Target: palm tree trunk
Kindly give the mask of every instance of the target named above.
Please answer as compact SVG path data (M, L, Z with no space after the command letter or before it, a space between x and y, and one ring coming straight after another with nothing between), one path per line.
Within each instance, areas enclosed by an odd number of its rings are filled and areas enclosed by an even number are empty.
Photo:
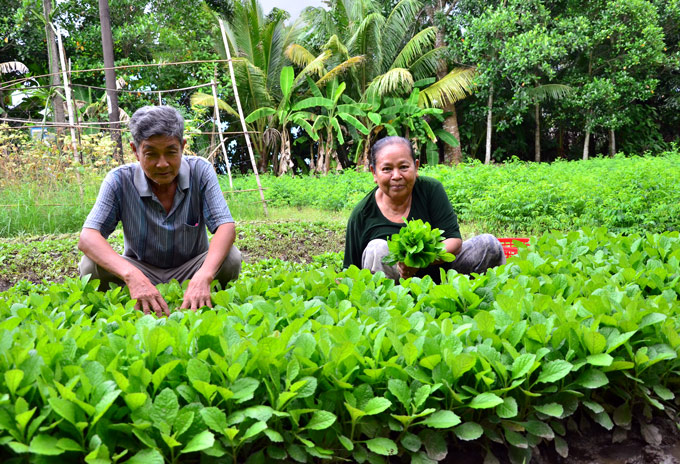
M491 151L492 129L492 119L493 97L494 87L492 83L490 89L487 107L487 126L486 143L485 164L490 164L491 158Z
M462 149L460 143L460 136L456 110L454 102L450 101L445 104L443 108L444 114L449 113L442 125L443 129L455 137L459 141L459 145L455 147L448 144L444 144L444 164L451 165L462 163ZM445 58L440 58L437 71L437 78L441 79L448 74L449 70ZM446 47L444 28L438 27L435 41L435 48ZM438 8L441 12L444 6L443 2L439 2Z
M589 152L590 132L590 128L586 128L584 145L583 152L583 160L588 160L589 158Z
M120 165L124 164L122 139L119 122L119 112L115 65L111 25L111 20L108 0L99 0L99 10L101 29L102 45L105 69L105 79L107 90L107 105L111 132L110 136L114 143L113 158L117 160Z
M535 162L541 162L541 154L540 131L540 106L537 101L535 104L535 118L536 122L535 135Z
M616 151L616 146L615 131L612 129L610 129L609 148L609 156L612 157L615 155Z

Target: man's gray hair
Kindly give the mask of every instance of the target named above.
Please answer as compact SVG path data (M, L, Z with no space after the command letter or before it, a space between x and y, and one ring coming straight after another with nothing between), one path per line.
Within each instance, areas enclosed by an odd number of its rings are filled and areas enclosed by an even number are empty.
M184 119L177 109L170 106L145 106L135 111L129 122L129 127L135 146L139 148L143 141L155 135L162 135L176 137L181 142L183 141Z

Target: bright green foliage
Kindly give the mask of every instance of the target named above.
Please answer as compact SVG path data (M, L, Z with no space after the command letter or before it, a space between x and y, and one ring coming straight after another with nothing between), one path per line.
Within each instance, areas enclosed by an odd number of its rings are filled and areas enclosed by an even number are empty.
M501 166L484 166L479 164L461 165L454 169L443 166L420 168L420 174L436 178L442 182L461 224L478 223L488 232L531 234L555 229L567 231L587 227L604 226L616 232L637 232L642 230L656 232L680 230L680 157L674 151L666 156L618 157L611 159L596 159L585 162L557 162L550 164L507 163ZM272 206L312 206L325 209L350 209L374 187L373 178L367 173L345 172L341 176L282 178L261 175L262 183L267 189L268 204ZM257 188L253 176L236 179L234 184L236 189ZM250 196L255 201L258 197L255 193ZM242 194L239 199L247 199L246 194Z
M402 262L409 267L425 268L436 261L452 262L455 256L447 252L444 243L443 232L437 228L432 229L430 224L419 219L409 221L404 220L405 226L396 234L387 240L389 250L389 254L383 258L383 262L392 265Z
M575 412L607 428L628 427L656 413L674 414L680 344L680 233L614 235L600 229L538 236L506 264L474 279L449 271L441 286L429 278L408 280L403 286L355 267L342 272L320 267L304 269L275 262L213 294L214 310L175 312L165 319L135 311L126 291L96 292L94 282L71 280L61 285L18 285L0 295L0 452L3 457L48 462L55 454L61 462L225 462L314 461L332 456L354 462L378 462L384 455L414 462L443 461L453 441L441 438L452 432L465 443L504 442L518 456L543 443L567 454L566 430L580 427ZM174 282L159 288L173 307L181 301L183 288Z

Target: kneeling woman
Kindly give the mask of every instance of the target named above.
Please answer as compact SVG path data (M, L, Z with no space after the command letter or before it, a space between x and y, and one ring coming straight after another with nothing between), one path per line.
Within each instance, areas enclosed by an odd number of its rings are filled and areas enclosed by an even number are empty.
M487 233L462 242L456 215L440 182L435 179L418 175L419 162L415 159L410 142L406 138L391 136L377 141L372 148L370 156L370 168L377 186L356 205L347 223L344 268L354 265L369 269L373 272L382 271L387 277L395 279L429 275L439 282L439 268L452 269L465 274L485 272L489 268L506 263L502 245L494 236ZM438 262L425 269L411 268L400 262L395 266L386 265L381 261L388 253L387 238L396 233L404 226L404 219L420 219L443 231L447 251L457 258L451 263Z

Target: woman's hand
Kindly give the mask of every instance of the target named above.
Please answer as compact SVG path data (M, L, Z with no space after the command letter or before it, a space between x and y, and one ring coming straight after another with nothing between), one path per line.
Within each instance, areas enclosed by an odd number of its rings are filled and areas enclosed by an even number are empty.
M412 267L406 266L403 262L399 262L398 264L397 262L397 268L401 277L405 279L413 277L419 270L419 268Z

